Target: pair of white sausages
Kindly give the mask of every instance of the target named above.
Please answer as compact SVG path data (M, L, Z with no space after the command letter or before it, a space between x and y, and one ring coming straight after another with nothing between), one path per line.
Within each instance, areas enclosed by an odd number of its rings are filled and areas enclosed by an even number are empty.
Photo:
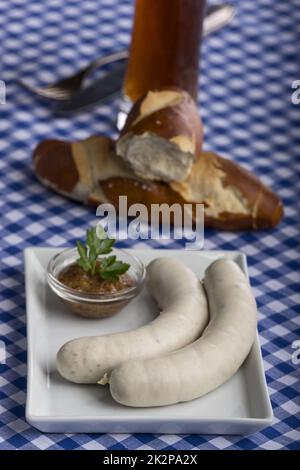
M158 258L149 264L147 268L148 289L158 304L161 311L158 317L145 326L126 332L100 336L79 338L66 343L59 351L57 357L57 368L61 375L72 382L81 383L97 383L102 377L105 384L105 377L122 362L135 358L155 357L171 351L179 349L192 342L198 338L207 324L208 320L208 311L206 298L203 287L194 273L176 260L169 258Z
M256 304L248 282L241 270L233 261L222 259L212 263L206 271L203 283L206 292L207 300L200 284L195 275L180 263L170 258L161 258L151 262L148 268L149 288L162 309L161 315L150 324L131 332L94 338L74 340L63 347L58 354L58 368L62 375L73 381L82 381L88 369L92 372L89 347L91 339L95 347L92 363L101 358L99 352L103 351L103 338L113 343L115 348L114 365L112 360L108 361L105 372L109 374L110 391L115 400L127 406L142 407L167 405L194 399L212 391L230 378L239 368L249 353L255 337L256 327ZM104 375L104 364L100 375L90 372L89 378L95 381ZM207 321L207 301L209 306L210 322L199 339ZM74 360L74 351L79 352L80 362ZM118 341L122 346L122 351L126 357L120 355ZM166 322L157 320L164 319L166 312L168 317ZM136 346L141 340L143 345ZM71 370L75 371L72 376Z

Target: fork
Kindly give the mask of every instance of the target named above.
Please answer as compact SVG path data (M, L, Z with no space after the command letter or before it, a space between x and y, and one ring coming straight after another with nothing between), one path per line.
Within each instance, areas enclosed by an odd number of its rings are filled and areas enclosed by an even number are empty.
M61 101L68 100L82 88L82 85L86 77L94 70L104 65L127 59L129 54L127 49L124 49L98 58L94 60L85 67L71 76L60 80L52 84L42 87L36 87L29 84L25 81L20 79L16 81L29 91L41 97L55 101ZM224 3L219 5L208 7L206 11L203 27L203 36L207 35L225 26L234 17L236 10L231 4Z
M85 78L94 70L104 65L123 60L128 58L128 50L121 50L105 56L100 57L91 62L89 65L69 77L60 80L51 85L43 87L38 87L32 86L25 81L21 80L17 80L19 84L31 92L43 98L55 100L66 100L70 99L72 95L80 89Z

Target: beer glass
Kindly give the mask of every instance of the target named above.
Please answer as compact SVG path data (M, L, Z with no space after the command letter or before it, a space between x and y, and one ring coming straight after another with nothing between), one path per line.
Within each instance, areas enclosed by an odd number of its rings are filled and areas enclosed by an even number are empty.
M132 102L149 90L153 90L165 86L177 86L187 90L196 100L197 96L199 65L199 57L202 34L202 28L205 0L135 0L135 11L130 52L124 87L124 95Z

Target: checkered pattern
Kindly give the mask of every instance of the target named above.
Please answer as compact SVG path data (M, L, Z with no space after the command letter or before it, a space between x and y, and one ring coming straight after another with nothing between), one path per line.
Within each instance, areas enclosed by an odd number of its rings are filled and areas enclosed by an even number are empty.
M30 155L37 142L48 137L79 139L94 133L115 134L114 125L117 103L113 102L70 118L54 117L49 104L35 99L17 86L15 79L21 76L31 81L48 82L69 74L100 54L128 45L133 3L129 0L50 0L43 2L36 0L0 0L0 78L7 84L7 104L0 106L0 238L1 260L0 307L0 338L5 342L7 350L7 365L0 365L0 449L198 449L299 449L299 367L291 362L292 342L300 338L299 319L299 230L296 206L299 196L300 116L300 107L291 103L291 82L299 79L300 9L299 0L256 0L234 1L239 11L231 26L204 40L200 102L205 125L206 146L232 158L253 170L281 196L285 205L285 218L278 228L268 232L235 234L206 231L206 249L242 249L248 256L251 278L259 309L259 330L266 374L275 417L273 425L250 437L230 437L158 435L78 435L42 434L31 427L23 420L26 391L26 339L23 249L29 246L67 246L83 235L86 226L96 220L94 211L65 200L40 186L34 177ZM166 246L178 248L180 244L174 241ZM160 245L152 241L153 248ZM124 247L132 244L123 242Z

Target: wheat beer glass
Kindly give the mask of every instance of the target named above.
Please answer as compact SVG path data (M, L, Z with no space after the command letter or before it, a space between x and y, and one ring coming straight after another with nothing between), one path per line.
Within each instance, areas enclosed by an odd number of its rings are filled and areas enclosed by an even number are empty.
M124 96L132 102L149 90L153 90L165 86L177 86L187 90L196 100L197 96L200 46L201 42L203 17L205 0L135 0L135 11L130 52L124 87Z

